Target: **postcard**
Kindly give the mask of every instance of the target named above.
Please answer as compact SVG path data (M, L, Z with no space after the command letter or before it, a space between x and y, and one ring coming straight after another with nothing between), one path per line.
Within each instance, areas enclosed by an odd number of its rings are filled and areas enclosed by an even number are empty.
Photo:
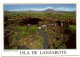
M80 11L78 7L79 7L79 3L3 3L3 33L2 50L2 56L79 56L79 30L78 32L79 21L78 21L80 17L79 17L78 13L79 15L78 11Z

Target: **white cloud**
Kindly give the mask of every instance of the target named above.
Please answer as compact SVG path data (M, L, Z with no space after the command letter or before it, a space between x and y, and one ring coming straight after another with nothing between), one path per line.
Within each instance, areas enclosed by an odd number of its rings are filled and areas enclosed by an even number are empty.
M55 8L55 10L60 11L75 11L77 9L73 8L69 8L59 7L60 8Z

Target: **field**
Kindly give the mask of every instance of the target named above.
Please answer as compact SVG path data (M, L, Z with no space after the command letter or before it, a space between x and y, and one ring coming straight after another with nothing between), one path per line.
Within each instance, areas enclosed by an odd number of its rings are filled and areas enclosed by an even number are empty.
M66 12L60 11L62 12L4 12L4 49L75 49L76 47L76 12Z

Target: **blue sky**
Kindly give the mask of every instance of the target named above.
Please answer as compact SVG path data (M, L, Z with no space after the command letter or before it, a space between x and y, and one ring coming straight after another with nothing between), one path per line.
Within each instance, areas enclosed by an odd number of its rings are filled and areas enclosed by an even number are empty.
M11 5L13 4L9 5L11 4L7 5L4 5L4 10L7 11L21 11L32 10L36 10L40 11L50 8L57 11L76 11L76 4L25 4L23 5L19 4L13 5L15 4Z

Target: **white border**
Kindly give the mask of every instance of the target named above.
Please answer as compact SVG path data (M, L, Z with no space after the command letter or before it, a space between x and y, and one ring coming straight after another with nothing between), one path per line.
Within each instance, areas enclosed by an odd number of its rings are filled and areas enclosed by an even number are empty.
M0 28L1 26L0 30L0 34L1 42L2 46L1 44L2 48L1 46L2 56L60 56L58 55L63 56L78 56L80 53L79 54L80 47L79 46L80 40L79 36L80 38L79 32L80 34L80 24L79 26L80 22L80 2L75 0L68 0L70 1L60 0L60 1L58 0L54 1L50 0L43 0L45 1L41 0L40 1L34 0L34 2L31 2L31 0L27 1L29 2L21 0L15 0L17 1L13 0L4 0L6 1L3 0L0 5L1 8L0 9L1 16L0 14L1 17L0 18L1 22L0 20ZM20 51L25 51L23 50L4 50L3 45L3 40L4 42L3 38L4 39L3 33L4 35L3 29L4 31L3 24L3 5L6 4L76 4L77 8L76 9L76 24L77 28L76 32L78 33L76 33L77 39L76 37L77 41L77 49L57 49L51 50L53 49L47 49L47 51L67 51L67 54L54 54L48 55L50 54L43 55L37 54L39 55L31 55L33 54L29 55L20 55ZM42 50L24 50L27 51L31 51L29 52L35 51L39 51L37 52L42 51L46 51L44 49Z

